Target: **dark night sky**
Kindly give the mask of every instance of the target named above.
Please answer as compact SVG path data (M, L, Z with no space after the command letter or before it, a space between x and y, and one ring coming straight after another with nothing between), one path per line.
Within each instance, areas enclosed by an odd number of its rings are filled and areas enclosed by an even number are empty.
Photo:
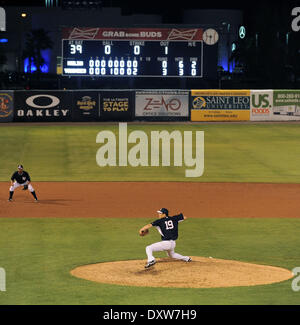
M115 6L123 8L131 8L132 10L143 11L155 11L162 7L172 9L196 8L211 9L247 9L255 7L256 4L266 3L270 6L274 6L278 3L289 2L293 6L300 5L300 2L296 0L277 0L273 1L269 0L255 0L249 1L239 0L222 0L224 1L216 0L197 0L199 1L191 0L176 1L166 0L151 0L147 1L139 0L102 0L104 6ZM31 6L45 6L45 0L0 0L0 5L3 6L17 5L22 6L26 5Z
M281 17L286 20L290 20L290 13L293 7L300 6L300 0L245 0L196 0L129 0L102 0L103 7L122 7L122 14L129 15L137 13L146 14L158 14L164 17L164 22L171 23L180 23L180 18L182 14L182 10L187 9L238 9L243 10L244 16L244 23L251 25L252 24L256 24L256 17L263 13L267 20L272 17L270 16ZM45 7L45 0L0 0L0 6L41 6ZM63 0L59 0L60 4Z

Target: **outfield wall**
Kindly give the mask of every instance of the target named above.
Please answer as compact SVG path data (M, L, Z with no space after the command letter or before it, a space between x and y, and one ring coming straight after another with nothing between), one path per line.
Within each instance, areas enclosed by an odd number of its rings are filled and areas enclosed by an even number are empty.
M131 89L127 90L32 90L0 91L0 122L76 122L119 121L242 121L287 121L300 120L300 90L239 90L199 89L187 90L165 89Z

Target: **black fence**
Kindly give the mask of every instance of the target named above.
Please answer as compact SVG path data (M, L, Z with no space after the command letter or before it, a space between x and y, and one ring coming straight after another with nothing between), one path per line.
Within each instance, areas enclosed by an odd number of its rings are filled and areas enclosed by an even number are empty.
M0 92L0 122L76 122L111 121L131 121L135 120L148 121L163 121L170 120L185 121L190 119L189 100L189 90L125 90L120 90L26 90L4 91Z
M7 90L0 91L0 122L95 122L114 121L118 122L141 121L190 121L194 122L223 121L300 121L300 107L299 102L300 90L286 89L245 90L195 89L186 90L180 89L124 89L112 90L108 89L94 90L51 90Z

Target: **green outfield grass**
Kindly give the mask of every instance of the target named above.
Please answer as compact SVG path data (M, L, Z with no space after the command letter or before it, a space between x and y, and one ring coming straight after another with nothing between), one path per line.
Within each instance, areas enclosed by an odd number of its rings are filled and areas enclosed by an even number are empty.
M276 124L272 123L260 124L209 124L156 125L146 124L128 125L128 132L135 130L145 131L150 136L150 132L154 130L166 130L170 132L174 130L185 131L205 131L205 165L203 177L194 178L185 178L185 167L99 167L96 162L96 154L101 145L96 143L96 137L99 132L105 130L113 131L118 136L118 124L111 125L41 126L0 126L0 181L7 181L18 163L22 163L35 181L171 181L231 182L277 182L300 183L300 129L299 124Z
M69 273L75 266L106 261L134 259L145 259L145 246L160 239L156 230L150 232L149 236L142 238L138 236L137 230L151 220L147 219L64 219L55 218L41 219L0 219L1 234L0 239L0 266L5 268L7 280L5 292L0 292L0 304L99 304L103 305L116 304L128 305L167 304L282 304L299 304L299 293L291 290L292 279L276 284L247 287L203 289L149 288L131 287L95 283L73 277ZM184 254L236 260L283 267L291 270L299 265L300 257L300 219L189 219L180 225L180 237L177 243L177 251ZM156 257L165 257L165 253L158 253Z

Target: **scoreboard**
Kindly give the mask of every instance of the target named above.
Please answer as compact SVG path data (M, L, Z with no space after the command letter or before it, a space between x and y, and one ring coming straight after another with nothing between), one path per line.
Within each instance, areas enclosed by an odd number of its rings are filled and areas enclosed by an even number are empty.
M112 77L174 77L203 78L203 66L204 54L203 29L199 28L181 28L177 29L173 28L67 28L63 30L62 49L62 75L67 76Z

